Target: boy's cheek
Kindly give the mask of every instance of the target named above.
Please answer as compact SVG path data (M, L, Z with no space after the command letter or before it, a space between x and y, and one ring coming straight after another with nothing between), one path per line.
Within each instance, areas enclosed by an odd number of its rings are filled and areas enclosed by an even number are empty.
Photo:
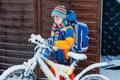
M55 20L55 23L59 24L58 25L62 23L62 21L60 20Z
M60 21L55 21L55 23L57 23L58 26L60 23Z

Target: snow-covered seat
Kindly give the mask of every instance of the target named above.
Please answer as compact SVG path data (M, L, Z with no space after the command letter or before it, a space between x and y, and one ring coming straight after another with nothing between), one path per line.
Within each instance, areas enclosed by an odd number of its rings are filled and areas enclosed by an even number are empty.
M78 53L70 52L69 51L68 56L80 61L85 61L87 58L88 57L84 54L82 53Z

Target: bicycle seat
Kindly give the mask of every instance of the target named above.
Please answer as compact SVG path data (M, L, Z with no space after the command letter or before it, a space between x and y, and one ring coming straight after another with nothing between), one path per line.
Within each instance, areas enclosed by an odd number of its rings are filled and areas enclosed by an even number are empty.
M68 52L68 56L80 61L85 61L87 58L88 57L84 54L80 53Z

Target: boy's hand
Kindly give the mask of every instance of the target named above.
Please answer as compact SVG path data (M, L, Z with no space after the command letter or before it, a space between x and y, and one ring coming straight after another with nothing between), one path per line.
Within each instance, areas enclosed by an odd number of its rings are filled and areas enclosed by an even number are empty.
M56 51L58 51L58 47L54 46L53 45L53 49Z

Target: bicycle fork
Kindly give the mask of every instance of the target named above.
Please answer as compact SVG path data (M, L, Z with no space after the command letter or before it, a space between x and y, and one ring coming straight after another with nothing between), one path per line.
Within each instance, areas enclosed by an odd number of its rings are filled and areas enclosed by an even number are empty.
M29 79L31 73L32 75L33 71L35 68L37 64L35 57L33 57L33 58L28 60L28 61L23 63L24 67L25 65L26 67L25 71L21 74L18 80L20 80L25 77L29 77L27 78Z

